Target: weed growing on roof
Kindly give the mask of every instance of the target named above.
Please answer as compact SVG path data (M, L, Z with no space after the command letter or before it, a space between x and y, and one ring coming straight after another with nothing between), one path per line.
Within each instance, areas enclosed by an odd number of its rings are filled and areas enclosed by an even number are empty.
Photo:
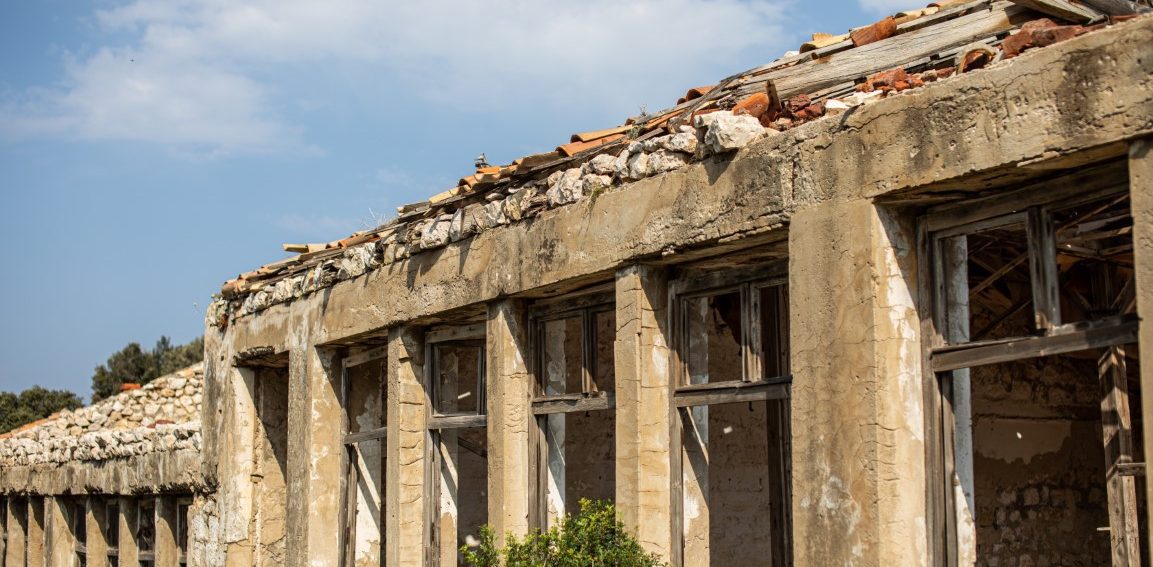
M560 526L555 526L546 531L534 530L521 540L509 533L506 547L502 550L496 550L494 533L488 525L481 527L480 542L476 547L463 546L460 551L466 563L474 567L500 567L502 555L504 567L654 567L666 565L654 554L646 553L637 540L626 531L624 525L617 519L614 506L610 502L581 499L579 514L566 514Z

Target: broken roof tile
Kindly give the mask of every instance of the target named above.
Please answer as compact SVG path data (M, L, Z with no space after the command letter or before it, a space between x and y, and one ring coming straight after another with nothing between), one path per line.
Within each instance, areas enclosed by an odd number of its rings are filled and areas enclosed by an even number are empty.
M588 142L574 142L557 147L557 152L566 157L572 156L588 150L596 148L625 138L625 134L620 133L593 140Z

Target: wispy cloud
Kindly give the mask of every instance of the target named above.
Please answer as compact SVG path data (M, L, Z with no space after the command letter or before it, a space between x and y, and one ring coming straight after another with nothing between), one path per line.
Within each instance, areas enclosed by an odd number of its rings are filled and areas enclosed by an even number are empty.
M109 38L130 38L71 56L59 87L39 88L0 100L0 134L9 137L43 136L142 141L187 150L224 154L308 150L307 133L292 118L293 93L283 91L303 76L321 76L334 66L351 66L359 77L351 88L366 89L379 100L398 90L462 110L479 105L534 103L564 108L577 103L587 108L618 102L625 92L632 102L659 94L670 103L677 93L663 90L673 81L682 89L692 77L717 78L712 70L736 71L727 63L755 50L765 61L783 48L782 5L790 1L700 0L588 0L578 3L556 0L381 2L370 0L138 0L98 12L97 20ZM887 0L859 0L868 6Z

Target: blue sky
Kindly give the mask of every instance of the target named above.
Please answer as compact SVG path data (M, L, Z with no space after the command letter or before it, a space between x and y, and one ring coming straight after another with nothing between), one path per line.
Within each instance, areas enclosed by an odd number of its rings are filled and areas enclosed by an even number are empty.
M224 280L283 256L281 242L324 242L376 224L400 206L439 192L470 171L479 152L495 164L553 148L575 132L611 127L640 110L666 108L687 89L772 60L817 31L840 33L902 8L920 7L918 0L587 0L576 2L512 0L413 2L350 0L38 0L4 2L0 9L0 239L5 249L0 291L0 390L18 391L36 384L88 394L93 367L131 340L149 346L162 334L182 343L202 333L203 310Z

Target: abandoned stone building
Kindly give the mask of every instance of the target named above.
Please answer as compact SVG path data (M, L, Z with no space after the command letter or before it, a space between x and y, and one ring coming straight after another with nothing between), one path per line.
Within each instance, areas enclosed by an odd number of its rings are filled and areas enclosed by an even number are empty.
M1138 354L1153 338L1153 257L1153 18L1104 12L1070 0L946 0L836 36L822 35L771 63L689 91L671 109L631 118L619 127L575 134L564 146L498 167L482 162L454 188L400 209L394 222L331 243L284 246L297 254L227 281L207 317L203 408L196 465L162 455L148 472L128 461L88 470L86 462L36 477L18 467L0 472L7 507L8 567L26 564L11 543L48 528L51 543L78 540L67 498L86 493L88 560L99 529L119 525L122 566L133 514L155 516L155 564L176 565L158 542L173 538L172 510L191 527L184 556L190 565L460 565L459 547L475 543L480 525L491 525L499 538L552 525L582 498L608 499L642 545L674 565L1148 565L1150 492L1144 464L1153 425L1142 419L1153 369ZM119 521L98 525L110 502L119 502ZM61 565L73 560L75 545L58 550Z
M188 565L192 530L190 520L207 517L201 511L209 491L200 474L201 452L200 420L203 391L203 367L200 363L142 386L130 385L122 393L75 411L65 411L0 436L0 534L0 566L127 565Z

